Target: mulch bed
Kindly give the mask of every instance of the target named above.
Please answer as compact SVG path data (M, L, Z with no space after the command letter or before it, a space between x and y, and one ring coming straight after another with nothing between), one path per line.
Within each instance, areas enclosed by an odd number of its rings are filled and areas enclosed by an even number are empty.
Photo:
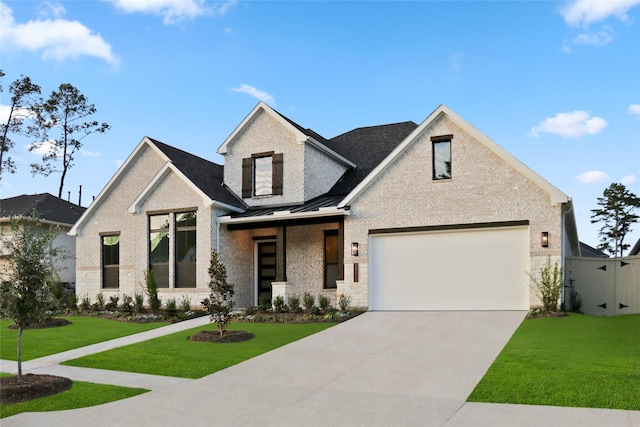
M568 316L567 312L561 311L558 311L554 312L549 312L531 313L527 314L526 319L548 318L564 317Z
M0 402L3 404L10 404L22 402L42 397L50 396L70 389L72 386L72 380L68 378L50 375L25 374L23 377L24 384L18 384L18 376L0 377Z
M37 323L34 323L23 329L39 329L56 327L65 326L73 323L66 319L58 318L52 318L45 321ZM11 329L17 329L17 326L15 324L8 327Z
M188 338L190 341L220 343L235 343L249 340L254 338L254 334L249 332L238 330L233 330L225 331L223 335L220 335L219 331L211 330L202 330Z

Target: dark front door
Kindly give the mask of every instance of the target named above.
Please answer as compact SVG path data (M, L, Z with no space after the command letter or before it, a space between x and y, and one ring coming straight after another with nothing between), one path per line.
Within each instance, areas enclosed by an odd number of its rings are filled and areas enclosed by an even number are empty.
M276 280L276 242L260 242L258 245L258 264L257 268L258 282L258 305L266 302L270 303L272 296L272 288L271 283Z

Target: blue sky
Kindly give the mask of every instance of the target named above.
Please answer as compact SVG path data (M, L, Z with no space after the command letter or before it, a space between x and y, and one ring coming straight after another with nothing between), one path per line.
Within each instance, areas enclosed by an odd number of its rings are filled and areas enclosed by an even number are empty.
M598 226L590 224L590 215L603 191L611 182L622 182L638 196L640 191L640 0L576 1L486 1L334 2L288 1L106 0L102 1L0 1L0 66L6 74L0 101L0 118L6 120L9 84L23 73L42 87L45 96L65 82L74 85L98 108L95 118L113 126L109 133L89 136L65 182L64 198L69 190L75 203L82 184L84 206L98 193L145 135L219 163L223 162L215 150L261 99L296 122L329 138L357 127L407 121L421 122L442 102L573 199L581 241L596 246ZM0 197L41 192L57 193L59 175L32 177L28 165L39 158L25 148L30 141L19 141L11 154L18 166L17 174L4 176L0 184ZM640 223L626 241L632 244L640 237Z

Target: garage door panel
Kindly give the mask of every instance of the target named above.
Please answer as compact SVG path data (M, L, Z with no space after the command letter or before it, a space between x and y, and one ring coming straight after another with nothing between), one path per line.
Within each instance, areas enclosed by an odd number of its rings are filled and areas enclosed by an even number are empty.
M528 294L529 234L527 226L424 233L411 233L371 236L369 254L370 306L371 310L519 310L528 309Z

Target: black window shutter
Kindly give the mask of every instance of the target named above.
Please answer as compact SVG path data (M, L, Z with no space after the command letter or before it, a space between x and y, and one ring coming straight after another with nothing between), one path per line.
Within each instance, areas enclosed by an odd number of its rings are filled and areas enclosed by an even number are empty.
M243 158L242 163L242 198L252 198L252 158Z
M273 154L272 161L272 195L283 195L283 156L282 152L277 154Z

